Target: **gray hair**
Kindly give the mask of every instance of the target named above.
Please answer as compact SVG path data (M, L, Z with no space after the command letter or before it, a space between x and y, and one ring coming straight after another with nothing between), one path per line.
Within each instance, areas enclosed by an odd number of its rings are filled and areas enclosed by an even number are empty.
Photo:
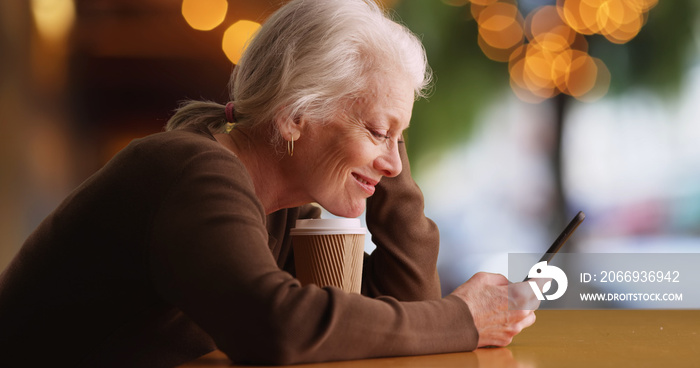
M345 108L347 103L363 96L373 79L382 74L399 72L398 77L409 78L413 85L415 98L425 97L432 76L423 46L416 36L404 26L393 21L371 0L292 0L276 12L265 22L251 41L233 72L229 84L230 98L235 102L235 115L238 125L269 130L272 142L281 139L274 121L280 117L295 118L303 115L311 121L321 122L330 120ZM221 130L227 121L223 105L213 102L189 101L184 103L166 125L166 131L197 123L206 123L212 130Z

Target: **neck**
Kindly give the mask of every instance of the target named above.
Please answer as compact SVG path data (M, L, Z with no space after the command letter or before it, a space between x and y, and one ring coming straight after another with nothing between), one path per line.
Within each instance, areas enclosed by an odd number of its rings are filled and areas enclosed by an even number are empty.
M267 139L251 133L242 129L236 128L228 134L216 134L215 138L225 147L230 150L241 160L252 179L255 189L256 195L263 205L267 214L286 208L294 207L311 202L300 188L296 187L288 169L289 157L280 155Z

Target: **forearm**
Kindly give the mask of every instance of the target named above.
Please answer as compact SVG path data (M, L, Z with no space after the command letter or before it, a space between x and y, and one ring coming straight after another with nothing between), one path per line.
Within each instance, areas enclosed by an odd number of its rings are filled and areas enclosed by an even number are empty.
M262 290L253 309L226 324L219 317L210 324L206 323L220 348L236 362L249 362L272 364L291 364L380 357L431 354L474 350L479 337L465 302L451 296L441 300L417 302L400 302L388 297L373 299L343 292L337 288L321 289L313 286L301 288L295 286L296 280L278 280L282 275L269 274L255 284Z
M424 202L422 193L412 178L404 144L399 147L404 170L395 178L384 178L378 185L375 194L367 200L367 226L377 247L371 255L365 259L363 281L363 293L370 296L390 295L400 300L417 300L438 299L441 295L439 280L436 266L439 248L439 232L436 224L424 215Z

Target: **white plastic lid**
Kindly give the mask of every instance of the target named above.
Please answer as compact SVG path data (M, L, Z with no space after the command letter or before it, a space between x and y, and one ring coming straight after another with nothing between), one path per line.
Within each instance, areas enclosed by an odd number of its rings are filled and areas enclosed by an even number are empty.
M366 229L362 227L359 219L355 218L339 218L335 219L314 219L296 220L295 228L290 229L290 235L318 235L341 234L366 234Z

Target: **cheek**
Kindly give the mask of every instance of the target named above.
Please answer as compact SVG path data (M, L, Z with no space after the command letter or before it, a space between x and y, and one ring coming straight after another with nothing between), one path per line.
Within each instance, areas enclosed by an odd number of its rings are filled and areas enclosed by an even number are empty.
M325 171L322 174L327 177L335 178L344 176L348 168L345 157L347 156L344 149L341 147L328 147L320 156L318 168Z
M370 143L366 134L356 133L345 133L341 138L329 145L327 145L325 151L320 153L319 167L327 171L324 176L341 179L347 177L352 169L370 164L372 161L372 155L374 151L374 145Z

